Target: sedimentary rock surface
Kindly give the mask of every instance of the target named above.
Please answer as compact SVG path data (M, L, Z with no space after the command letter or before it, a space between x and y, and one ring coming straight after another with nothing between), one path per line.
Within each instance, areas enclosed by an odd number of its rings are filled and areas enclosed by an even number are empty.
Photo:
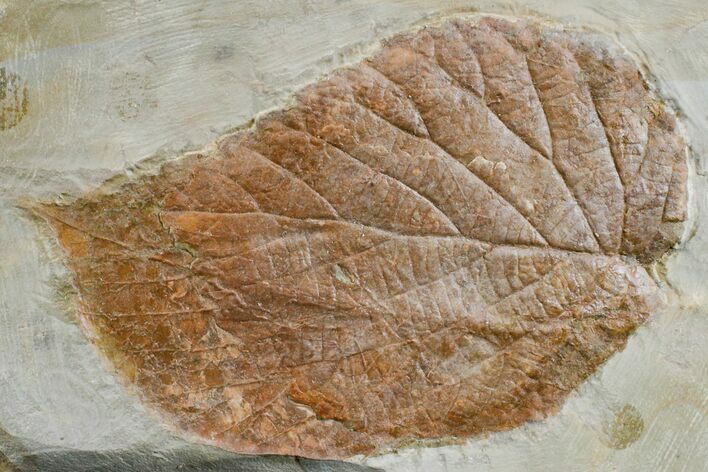
M676 243L686 211L686 161L675 118L646 86L635 65L584 34L495 19L471 23L457 20L389 40L375 56L300 91L292 107L259 120L253 129L222 139L210 155L193 155L163 166L158 174L133 180L114 191L99 190L68 205L41 205L38 210L56 230L78 289L77 313L86 331L124 379L183 432L236 452L294 454L312 457L340 457L378 452L417 440L464 437L513 427L556 411L567 394L617 350L658 305L657 287L644 268Z

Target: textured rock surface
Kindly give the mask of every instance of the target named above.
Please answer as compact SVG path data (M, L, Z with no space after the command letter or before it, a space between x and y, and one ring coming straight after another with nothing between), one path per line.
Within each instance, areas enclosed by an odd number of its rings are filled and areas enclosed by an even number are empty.
M254 130L223 139L212 156L191 156L108 194L97 192L66 206L44 206L39 210L57 230L80 294L78 313L88 334L148 402L169 413L177 427L233 451L339 457L380 451L418 439L461 437L513 427L556 410L566 395L624 343L627 336L658 305L654 283L638 262L653 262L676 242L686 207L684 149L673 117L648 90L633 64L583 40L582 34L540 29L533 24L486 20L476 25L456 21L391 40L375 57L303 90L292 108L260 119Z

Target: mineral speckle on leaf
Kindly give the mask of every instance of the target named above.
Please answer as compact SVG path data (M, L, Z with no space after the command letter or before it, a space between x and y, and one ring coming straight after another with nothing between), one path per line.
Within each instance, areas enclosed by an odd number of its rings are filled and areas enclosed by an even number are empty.
M300 91L293 106L259 120L252 130L224 138L209 157L191 156L162 167L159 173L132 181L113 193L95 192L65 206L43 205L38 210L55 228L79 293L77 313L89 335L147 402L167 413L177 429L232 451L334 458L375 453L417 440L463 437L511 428L557 411L566 395L616 351L659 304L655 284L643 268L676 244L686 214L686 161L675 118L649 89L633 64L579 33L490 18L474 23L454 20L389 40L375 56Z

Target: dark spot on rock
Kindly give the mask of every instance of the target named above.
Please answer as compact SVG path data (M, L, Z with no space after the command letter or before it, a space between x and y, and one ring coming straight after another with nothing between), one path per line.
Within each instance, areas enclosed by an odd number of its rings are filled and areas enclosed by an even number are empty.
M233 46L229 45L223 45L216 47L214 57L218 61L222 61L230 58L234 56L235 51Z
M20 76L12 72L8 71L3 67L0 67L0 131L10 129L14 127L21 121L28 111L28 88Z

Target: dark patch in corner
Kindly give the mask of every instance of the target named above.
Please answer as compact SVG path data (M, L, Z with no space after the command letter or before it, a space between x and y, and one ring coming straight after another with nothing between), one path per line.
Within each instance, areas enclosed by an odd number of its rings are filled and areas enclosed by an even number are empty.
M18 471L18 470L1 451L0 454L0 472L13 472Z
M223 451L205 450L196 450L182 449L166 451L137 450L121 451L79 451L67 450L40 452L24 457L14 470L22 472L137 472L141 471L162 472L182 471L219 472L268 472L272 471L287 472L368 472L380 470L349 463L334 461L319 461L287 456L246 456L230 454Z
M10 459L8 455L12 457L15 454L21 454L25 452L23 445L0 426L0 472L18 472L21 470Z
M23 444L0 427L0 472L171 472L175 471L196 472L373 472L382 470L344 462L324 460L313 460L290 456L252 456L235 454L213 447L185 443L181 446L163 450L139 446L129 450L87 451L51 447L38 443Z

